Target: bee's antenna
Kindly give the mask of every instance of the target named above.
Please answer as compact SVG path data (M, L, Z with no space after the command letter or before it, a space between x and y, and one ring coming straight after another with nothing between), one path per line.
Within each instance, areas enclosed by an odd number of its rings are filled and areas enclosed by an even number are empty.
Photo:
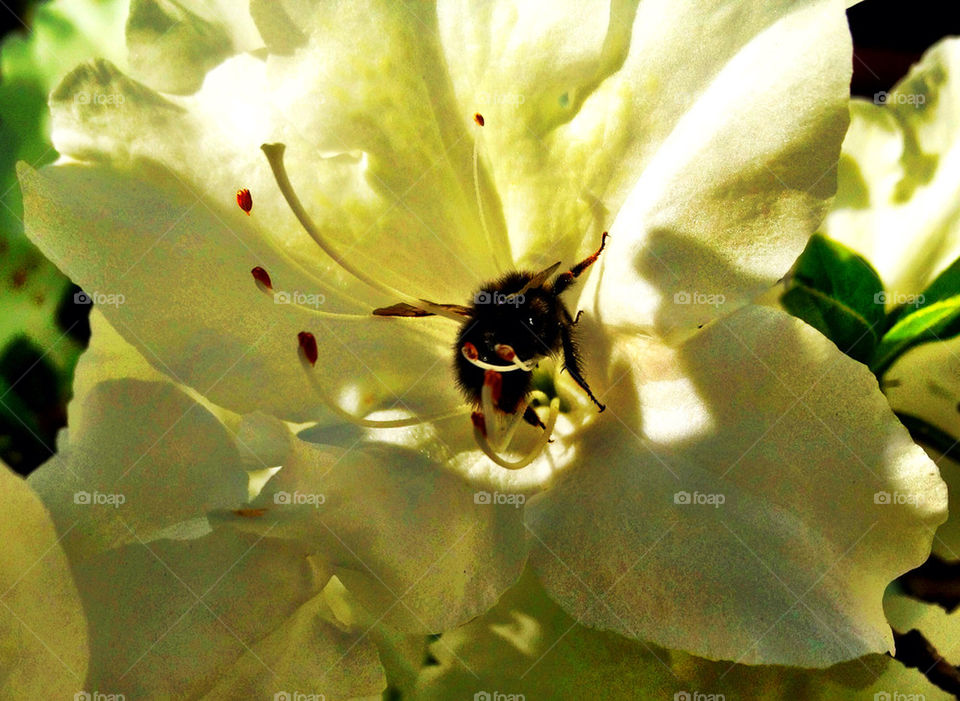
M260 146L267 158L278 186L286 201L304 229L330 258L356 278L371 287L392 297L399 297L411 305L437 315L462 323L462 317L438 305L415 298L370 277L339 256L321 234L300 201L293 188L283 162L285 145L281 143L273 143Z
M503 262L497 255L497 249L494 245L492 237L486 223L479 181L479 145L481 137L480 129L485 125L484 117L479 113L474 114L474 121L477 125L476 134L474 140L472 159L474 189L481 227L483 231L488 248L490 251L498 268L502 271L506 269Z

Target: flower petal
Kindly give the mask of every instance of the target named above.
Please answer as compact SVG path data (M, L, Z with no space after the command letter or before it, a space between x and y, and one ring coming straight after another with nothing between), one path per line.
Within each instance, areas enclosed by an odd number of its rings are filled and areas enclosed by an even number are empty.
M249 270L258 263L268 270L286 269L280 256L236 223L244 215L209 208L178 183L159 175L152 183L96 167L68 165L36 172L21 168L28 231L40 248L91 294L105 296L100 308L110 321L156 368L221 405L242 414L260 410L295 420L319 419L322 402L305 378L297 350L297 332L314 329L322 360L313 371L329 395L362 414L392 405L418 412L448 411L462 402L447 369L451 323L443 319L398 320L373 317L369 309L345 308L359 316L344 321L320 317L292 304L278 304L257 290ZM291 290L310 290L302 277L285 281ZM335 312L344 303L330 293L329 305Z
M529 526L536 545L531 559L551 595L586 623L708 657L744 662L820 666L891 648L892 639L882 612L881 597L888 582L926 559L934 528L945 519L946 490L936 468L893 416L871 373L801 321L772 308L747 307L706 328L675 352L638 338L620 337L606 379L609 410L586 435L582 449L595 458L528 505Z
M262 47L262 41L250 16L228 0L190 0L175 2L168 0L132 0L127 23L126 34L131 74L154 88L166 92L183 94L195 92L201 86L205 73L233 54Z
M432 642L430 649L438 664L424 667L419 677L416 698L423 700L465 698L484 691L529 698L551 698L561 688L566 698L640 699L736 698L753 701L842 700L883 699L879 692L920 693L927 699L947 698L920 673L884 656L873 655L823 670L776 666L733 665L728 662L714 662L583 626L550 600L530 571L488 613Z
M182 540L163 539L108 551L74 565L84 605L90 623L93 646L89 682L92 687L139 698L195 697L232 675L232 666L259 641L277 631L280 637L300 625L298 608L319 593L329 574L315 570L304 551L294 543L223 529L198 538ZM269 664L265 662L261 677L273 678ZM257 677L247 673L248 681Z
M24 480L0 462L0 508L5 516L0 522L0 539L5 545L0 551L0 670L0 696L7 698L53 697L68 698L84 686L89 656L86 623L72 573L49 514Z
M90 350L82 356L75 373L74 397L68 407L69 429L60 433L57 455L30 475L29 482L48 506L71 553L88 555L119 544L150 539L166 528L204 515L212 508L232 508L246 501L248 478L241 466L241 456L229 431L211 411L155 371L94 312Z
M322 592L296 610L281 627L252 646L233 666L226 678L209 693L209 698L271 698L285 691L290 696L313 694L318 698L328 699L380 695L385 688L384 672L379 660L377 648L367 634L369 630L341 624L330 607L327 591L335 580Z
M560 3L524 10L509 3L443 2L438 9L443 43L457 97L468 108L463 121L479 110L486 118L481 144L501 200L516 259L527 264L574 260L595 248L601 230L616 222L606 263L608 271L604 308L615 323L656 324L665 331L702 321L701 315L665 304L681 289L725 294L731 303L762 290L786 272L818 222L835 184L834 168L846 122L851 47L842 2L760 2L729 4L666 1L647 3Z
M401 630L434 634L466 621L489 608L518 576L527 557L521 510L517 504L493 504L459 475L417 452L400 446L359 440L351 431L327 431L322 445L297 441L283 468L272 478L254 505L268 508L271 519L281 519L276 534L301 539L327 554L338 567L335 574L373 617Z
M935 45L890 93L878 93L879 105L862 100L851 101L851 126L843 145L837 205L824 222L825 233L859 251L874 265L886 284L891 305L904 303L906 295L920 294L935 276L960 256L960 130L957 126L960 109L960 39L946 39Z

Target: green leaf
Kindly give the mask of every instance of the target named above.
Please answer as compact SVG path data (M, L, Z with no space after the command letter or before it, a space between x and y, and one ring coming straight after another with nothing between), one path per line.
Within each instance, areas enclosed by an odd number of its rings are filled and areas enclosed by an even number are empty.
M816 328L838 346L843 352L857 360L867 363L878 345L885 321L883 284L873 267L862 257L850 249L820 234L815 234L810 240L794 267L781 301L787 311Z
M883 337L870 363L871 369L879 378L885 373L896 359L915 346L932 341L946 340L960 333L960 294L931 303L928 303L898 320Z

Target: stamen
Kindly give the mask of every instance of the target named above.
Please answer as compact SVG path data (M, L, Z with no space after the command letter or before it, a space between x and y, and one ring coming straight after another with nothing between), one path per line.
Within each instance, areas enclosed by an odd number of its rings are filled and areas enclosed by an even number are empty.
M503 359L512 363L517 357L513 348L506 344L497 344L495 347L495 352Z
M391 297L400 297L410 305L455 321L459 324L463 322L463 317L443 307L410 296L388 285L379 282L370 277L339 256L324 238L300 201L293 188L283 162L285 145L281 143L263 144L261 147L267 158L278 186L292 211L307 233L331 259L356 278L371 287Z
M237 202L240 208L249 216L250 216L253 204L252 201L252 196L249 189L244 188L237 191L236 196Z
M300 361L308 380L321 402L333 413L340 418L352 424L367 428L401 428L410 427L462 415L467 410L461 407L456 410L425 417L411 417L403 419L389 420L375 420L358 417L348 412L339 406L333 398L329 396L312 370L318 356L316 340L311 332L300 332L298 336Z
M490 370L501 373L522 370L530 372L537 366L537 361L533 359L526 361L522 361L515 357L513 363L509 365L495 365L479 359L479 355L476 349L472 344L468 342L461 347L461 353L470 363L479 368L490 371Z
M318 356L318 348L316 340L312 333L303 331L298 333L298 342L302 357L310 363L311 367L315 366Z
M486 427L485 436L496 442L496 437L498 433L498 423L495 408L501 394L502 388L502 378L496 371L490 370L486 370L484 377L484 382L481 392L481 404Z
M262 291L272 291L272 282L270 276L264 268L257 266L252 269L251 273L255 280L258 287Z
M486 370L484 378L484 385L485 387L489 386L494 404L498 406L502 393L502 377L500 373L492 370Z
M556 424L559 414L560 401L559 397L554 397L550 402L548 419L545 428L532 448L526 455L515 461L509 461L500 456L493 448L487 435L478 430L476 422L474 422L474 437L481 450L496 464L507 469L516 470L525 467L534 461L543 451L549 441Z
M471 419L475 431L481 432L483 436L486 436L486 424L483 413L482 411L473 411L471 414Z
M494 262L501 271L505 269L503 262L499 258L497 254L498 249L494 245L492 236L487 226L480 189L479 178L479 156L480 132L477 130L474 141L472 157L474 190L481 227L489 250L494 258ZM485 121L481 113L474 114L474 122L480 127L485 126Z

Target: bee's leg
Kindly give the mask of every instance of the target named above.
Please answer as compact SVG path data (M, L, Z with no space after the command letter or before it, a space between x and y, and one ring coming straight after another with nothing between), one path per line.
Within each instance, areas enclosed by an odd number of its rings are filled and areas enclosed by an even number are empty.
M524 411L523 418L527 423L535 427L538 427L545 430L546 426L541 420L535 410L529 404Z
M579 385L598 408L601 413L607 407L599 401L594 395L582 374L581 361L576 343L571 333L569 326L565 325L561 327L561 335L564 359L564 368L570 375L575 382ZM569 314L567 318L569 322Z
M580 275L596 261L601 253L604 249L606 240L608 237L608 232L603 232L601 244L595 253L589 256L574 266L568 271L558 276L554 282L552 288L553 292L558 295L570 286L574 281Z

